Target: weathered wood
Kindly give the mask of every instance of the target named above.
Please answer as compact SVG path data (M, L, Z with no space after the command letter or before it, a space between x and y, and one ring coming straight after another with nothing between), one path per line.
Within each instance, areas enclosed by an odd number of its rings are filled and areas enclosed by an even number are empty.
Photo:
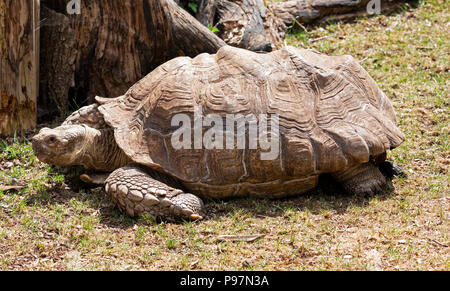
M195 56L204 52L213 53L226 44L172 0L134 0L120 1L98 0L82 0L80 14L69 15L66 10L67 1L57 0L49 0L44 3L48 9L46 19L41 28L45 38L50 40L46 45L46 54L42 54L42 68L46 75L41 77L45 85L41 91L40 104L43 109L51 107L53 100L58 100L62 108L67 108L67 98L75 107L92 103L95 96L118 96L124 94L126 90L161 64L177 56ZM53 81L58 81L58 86L52 85Z
M219 0L200 0L199 5L197 16L197 18L200 22L206 26L214 24L214 20L217 8L217 1Z
M228 44L232 46L243 48L255 51L272 51L272 44L267 40L265 28L266 14L266 8L262 0L216 0L212 1L206 0L201 0L199 6L197 17L205 26L214 26L219 30L218 35Z
M36 102L38 91L39 45L39 30L36 29L39 19L39 0L0 0L0 101L0 135L9 135L31 129L36 126Z
M41 43L43 44L40 50L40 93L38 99L38 118L53 117L57 114L64 113L69 106L69 98L70 88L74 86L75 82L75 63L77 54L75 33L70 24L68 16L47 8L43 6L41 10L41 17L45 26L41 27Z

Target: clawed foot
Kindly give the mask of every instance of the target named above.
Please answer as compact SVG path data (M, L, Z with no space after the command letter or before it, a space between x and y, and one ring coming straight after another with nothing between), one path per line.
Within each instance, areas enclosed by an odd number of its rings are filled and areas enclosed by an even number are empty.
M106 192L115 200L120 208L125 211L131 216L139 216L146 213L154 217L162 218L166 219L177 218L197 220L202 220L204 207L202 200L194 195L185 193L181 190L172 187L166 184L163 178L162 174L155 174L160 180L153 178L144 170L136 166L128 166L120 169L113 172L106 181L105 188Z

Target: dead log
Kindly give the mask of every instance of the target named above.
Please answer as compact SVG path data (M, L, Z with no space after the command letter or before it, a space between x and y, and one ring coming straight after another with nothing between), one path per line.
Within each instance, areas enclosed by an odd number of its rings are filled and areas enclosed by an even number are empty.
M316 24L331 21L344 21L353 19L364 16L368 16L375 12L380 13L386 13L394 10L407 1L403 0L379 0L378 5L375 1L367 0L286 0L288 1L268 3L267 7L268 11L266 21L266 31L268 39L278 47L285 36L288 29L296 24Z
M38 88L39 32L36 28L39 18L39 0L1 0L0 3L0 135L11 135L17 132L25 131L36 127L36 103Z
M376 2L369 0L292 0L273 2L266 0L198 0L198 6L197 19L206 26L213 26L219 29L219 36L230 45L253 50L269 50L273 47L279 47L284 39L288 28L296 24L320 23L332 19L338 21L352 19L356 17L369 15L371 11L368 6L373 9ZM380 0L380 12L390 11L406 0Z
M226 44L207 28L200 24L197 20L171 0L134 0L120 1L98 0L81 0L80 14L68 14L67 0L46 0L44 5L41 29L45 46L41 55L41 82L42 88L39 101L41 115L53 116L52 109L59 108L66 109L71 104L73 109L93 102L95 95L111 97L122 95L135 83L161 64L177 56L195 56L204 52L213 53Z

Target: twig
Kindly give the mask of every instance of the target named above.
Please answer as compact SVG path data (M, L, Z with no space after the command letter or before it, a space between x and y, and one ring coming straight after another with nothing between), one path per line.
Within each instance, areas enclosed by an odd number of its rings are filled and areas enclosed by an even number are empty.
M436 240L431 239L427 239L430 241L444 247L449 247L449 246L440 242Z
M364 63L365 61L369 59L369 57L367 57L363 58L361 61L360 59L360 63Z
M315 39L309 39L308 42L312 43L325 39L329 38L331 36L322 36L324 37L320 37Z
M16 190L20 190L24 188L24 186L1 186L0 184L0 191L5 191Z
M298 17L296 17L295 20L295 24L299 25L306 33L309 33L305 26L303 25L298 21L297 22Z
M244 235L240 236L236 235L222 235L217 237L217 241L220 242L229 241L234 242L239 241L252 242L256 240L265 236L264 234L258 234L256 235Z
M430 47L420 46L416 46L416 49L430 50L434 49L434 47Z

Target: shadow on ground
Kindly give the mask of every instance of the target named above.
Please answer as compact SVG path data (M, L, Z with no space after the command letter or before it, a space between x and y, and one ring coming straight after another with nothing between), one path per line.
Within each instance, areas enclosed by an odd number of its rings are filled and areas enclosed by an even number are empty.
M345 192L340 185L327 175L323 175L320 179L318 187L311 191L296 197L281 199L244 198L223 200L205 200L206 213L205 221L218 220L227 216L239 214L257 218L274 217L284 217L287 211L308 211L317 215L323 211L331 211L338 214L344 214L349 207L364 207L375 197L379 200L385 200L395 195L395 191L390 178L382 192L372 195L352 195ZM98 211L101 223L109 227L123 229L129 229L136 225L149 223L149 219L133 218L122 212L115 206L102 187L92 187L84 183L79 178L79 174L83 171L79 168L60 169L54 168L55 172L66 176L67 185L54 185L47 189L45 198L39 193L32 195L28 198L28 203L47 204L64 204L70 206L72 200L74 199ZM155 221L151 220L150 223L166 222L171 223L180 223L182 222Z
M395 195L395 190L390 179L382 192L372 195L354 195L346 193L340 185L328 176L324 175L320 179L318 187L311 191L296 197L281 199L258 199L248 198L223 201L212 201L206 204L207 212L207 219L220 219L220 217L229 215L234 212L239 211L243 211L251 216L258 217L281 217L285 215L286 211L303 211L307 210L312 213L319 213L325 210L333 211L339 214L345 213L350 206L359 206L363 207L369 203L369 201L375 197L380 200L384 200Z

